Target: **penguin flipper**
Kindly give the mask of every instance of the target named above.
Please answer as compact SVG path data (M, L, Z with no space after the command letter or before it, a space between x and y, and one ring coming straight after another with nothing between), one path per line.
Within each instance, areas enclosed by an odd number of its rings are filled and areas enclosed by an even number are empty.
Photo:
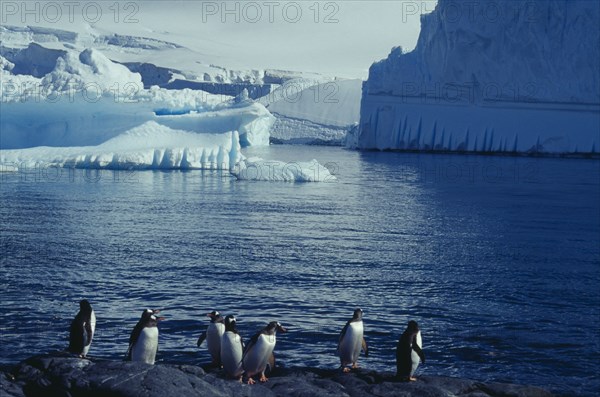
M261 333L257 333L253 336L245 347L243 351L242 361L244 359L247 354L252 348L256 343Z
M141 321L136 324L136 325L132 331L132 332L129 339L129 347L127 352L127 356L126 360L131 362L131 356L133 347L136 343L142 331L143 327Z
M275 358L274 353L271 353L271 354L268 361L269 372L272 372L275 368Z
M365 357L368 357L369 353L368 350L368 346L364 337L362 339L362 350L364 351L365 355Z
M125 357L125 361L131 361L132 357L131 358L132 352L133 344L130 344L126 353Z
M82 351L85 344L83 332L81 325L78 320L77 316L72 322L70 328L69 341L69 345L68 349L70 353L81 354Z
M93 331L91 325L92 324L88 321L86 321L85 326L85 334L86 338L84 342L84 346L90 346L92 341L93 335Z
M423 364L425 363L425 356L423 351L415 342L412 346L412 348L418 355L420 359Z
M202 343L203 343L207 336L207 334L205 330L199 337L197 343L197 347L200 347Z
M337 349L339 352L339 348L342 341L346 333L350 323L350 321L348 321L342 330L339 337Z

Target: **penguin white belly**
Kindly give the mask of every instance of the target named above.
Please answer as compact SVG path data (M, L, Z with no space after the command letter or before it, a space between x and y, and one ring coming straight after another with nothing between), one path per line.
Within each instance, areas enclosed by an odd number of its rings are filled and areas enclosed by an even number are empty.
M420 363L420 358L418 354L413 350L411 350L411 359L412 363L411 372L411 376L415 373ZM416 336L415 341L417 345L421 348L422 348L422 341L421 332L419 331Z
M158 346L158 337L159 333L157 327L145 327L141 332L136 342L132 348L132 361L140 362L144 362L148 364L154 364Z
M218 360L220 356L222 335L223 335L225 331L225 327L223 323L211 323L207 330L207 346L210 354L213 359Z
M248 374L248 376L254 376L252 375L263 373L268 363L268 361L274 349L276 342L276 337L273 335L267 335L261 334L256 342L247 353L243 361L243 367Z
M338 352L342 365L353 364L357 361L362 348L363 332L363 325L362 321L357 321L355 322L351 322L348 327L344 336L340 342Z
M94 311L92 310L90 318L90 325L92 332L91 338L88 342L87 337L87 333L84 327L84 341L83 356L87 356L88 352L89 352L95 331L96 323L96 317Z
M225 332L222 338L221 345L221 362L227 374L233 377L239 377L243 372L242 360L243 350L240 336L232 332Z

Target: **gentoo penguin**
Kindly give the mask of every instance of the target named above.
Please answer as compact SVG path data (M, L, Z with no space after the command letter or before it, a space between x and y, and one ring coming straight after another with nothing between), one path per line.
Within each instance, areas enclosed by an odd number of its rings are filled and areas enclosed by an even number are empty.
M403 334L401 335L397 344L396 353L397 373L397 377L404 381L413 381L417 380L413 376L416 369L420 361L425 363L425 357L420 345L420 331L417 322L411 320ZM413 357L413 352L416 353L417 357Z
M218 311L212 311L205 316L210 317L211 321L206 331L202 333L198 339L197 344L198 348L206 338L207 342L207 347L212 358L212 362L211 365L219 367L221 366L221 361L220 357L221 351L221 339L225 331L224 319Z
M79 302L80 310L72 322L70 327L69 352L76 354L85 359L89 351L95 330L96 322L96 316L90 304L87 300L82 300Z
M225 327L225 332L222 336L220 358L221 356L221 362L226 373L230 377L241 380L243 372L244 372L242 363L243 351L244 346L243 341L236 328L236 317L229 315L224 319Z
M365 351L365 356L368 357L368 348L365 340L363 336L364 331L362 317L363 311L358 307L354 312L352 319L349 320L344 327L340 335L337 351L340 358L341 365L340 365L344 372L348 372L351 370L345 366L352 364L352 368L354 369L358 368L357 362L361 349Z
M242 360L244 369L248 378L248 384L254 384L255 382L252 377L257 374L260 374L259 382L266 382L268 380L264 373L268 364L274 362L273 352L276 342L276 335L277 331L284 333L288 331L278 322L273 321L260 331L253 336L248 344L245 348Z
M129 347L127 353L127 361L144 362L148 364L154 364L158 347L158 340L159 334L157 325L159 320L164 320L164 317L156 317L155 314L159 314L160 310L154 310L146 309L142 314L141 318L133 329L129 341Z

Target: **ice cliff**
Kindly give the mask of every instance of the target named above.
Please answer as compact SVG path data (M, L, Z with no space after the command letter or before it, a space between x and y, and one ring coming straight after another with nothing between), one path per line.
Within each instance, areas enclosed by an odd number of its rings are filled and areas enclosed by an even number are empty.
M360 126L348 135L347 145L361 149L386 149L439 151L580 154L599 154L600 136L600 3L593 1L544 0L499 2L492 0L465 2L454 0L440 0L434 11L421 17L421 31L416 48L407 54L400 48L393 49L388 58L372 65L362 91Z

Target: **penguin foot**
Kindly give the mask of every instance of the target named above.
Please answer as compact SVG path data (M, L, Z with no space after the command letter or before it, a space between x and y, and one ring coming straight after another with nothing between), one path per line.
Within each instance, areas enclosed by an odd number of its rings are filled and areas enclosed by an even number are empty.
M355 363L352 365L352 369L358 369L359 367L357 363Z
M344 372L342 373L347 373L351 372L350 368L346 367L344 367L342 371Z
M263 374L262 374L259 380L262 383L264 383L268 381L268 378Z
M247 383L249 385L254 385L256 382L252 379L254 378L249 377Z
M418 380L416 379L418 378L413 377L409 377L409 381L413 382Z

